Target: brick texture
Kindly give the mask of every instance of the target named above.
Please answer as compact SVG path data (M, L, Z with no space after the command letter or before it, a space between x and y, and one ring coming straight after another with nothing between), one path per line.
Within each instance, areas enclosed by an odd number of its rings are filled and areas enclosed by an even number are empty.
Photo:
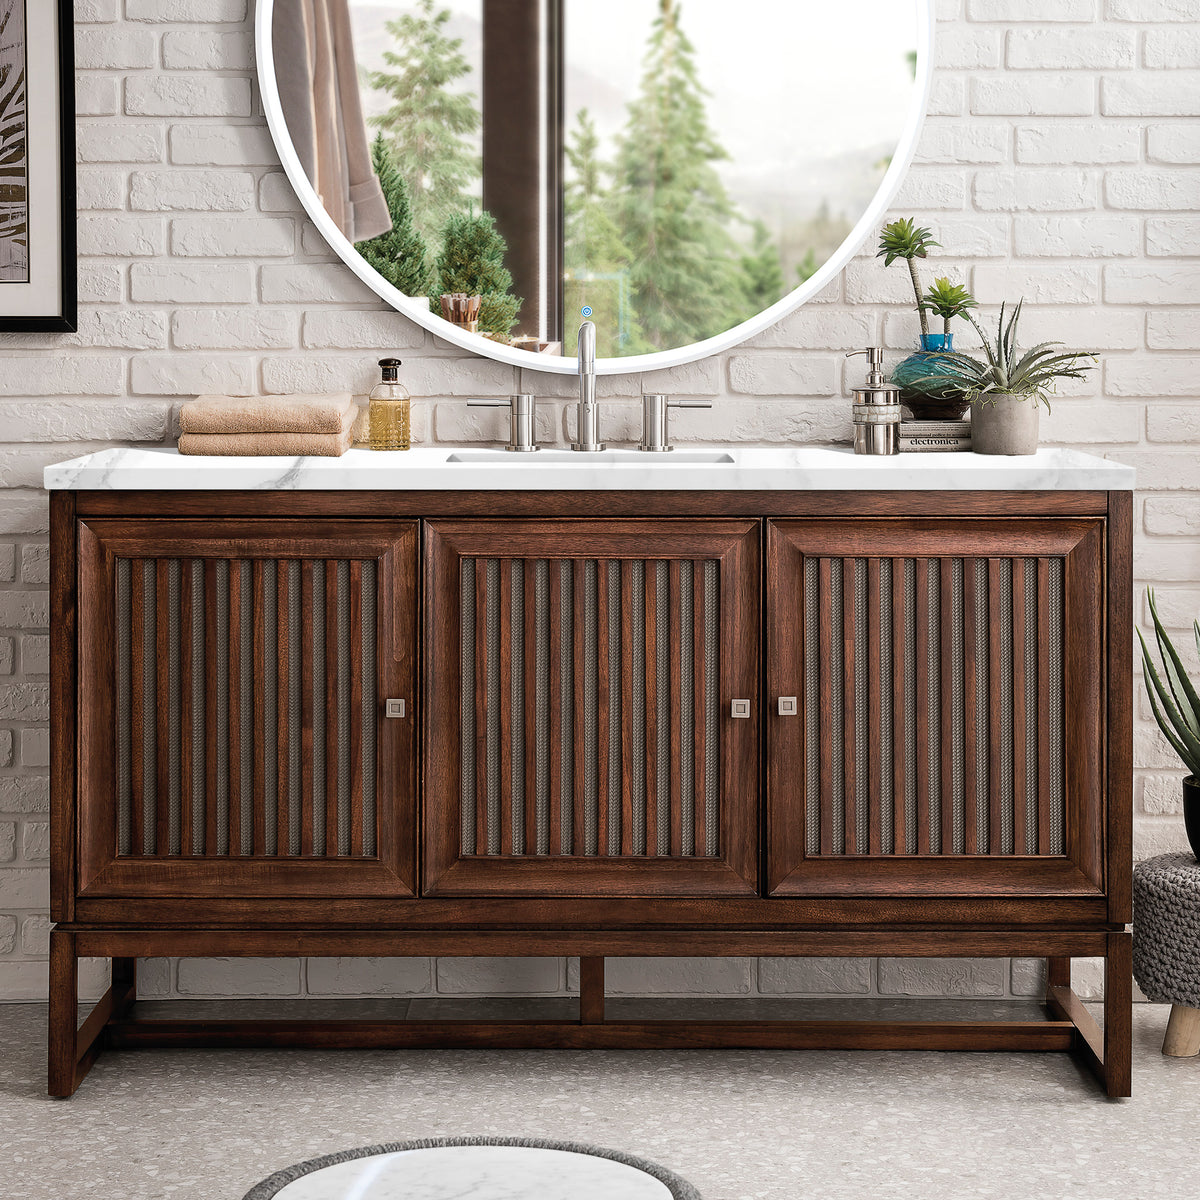
M464 407L462 397L530 390L545 398L538 437L563 443L571 434L571 381L461 356L379 302L324 245L293 196L261 116L252 64L252 5L246 0L77 0L80 330L70 335L0 334L0 813L0 999L40 996L45 986L48 809L46 501L37 484L41 465L91 444L169 444L179 400L197 390L367 389L383 352L401 352L418 407L413 426L420 439L495 441L503 435L503 415ZM1200 609L1200 165L1200 12L1194 0L953 0L939 5L937 72L917 158L893 210L932 226L943 247L927 266L973 285L985 307L1026 296L1026 332L1100 350L1104 367L1056 405L1043 437L1131 462L1141 471L1135 550L1137 587L1155 583L1167 621L1182 632ZM902 357L916 332L902 272L884 269L867 248L813 302L724 356L664 372L600 380L609 440L635 439L641 389L712 398L713 408L679 412L673 426L680 440L846 443L849 427L843 352L877 341ZM143 963L143 989L156 995L567 994L576 975L558 960L329 961L238 960ZM1040 963L819 960L629 960L611 964L613 990L665 994L1029 995L1041 988ZM1179 765L1138 703L1136 852L1147 855L1180 845ZM1094 991L1099 973L1080 963L1077 982ZM87 970L88 988L102 983L102 963Z

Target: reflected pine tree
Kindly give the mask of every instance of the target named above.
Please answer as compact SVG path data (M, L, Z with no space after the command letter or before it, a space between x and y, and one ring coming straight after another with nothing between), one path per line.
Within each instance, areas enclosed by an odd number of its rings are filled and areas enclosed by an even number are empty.
M752 248L740 258L749 313L757 313L778 301L787 291L779 250L772 240L766 224L760 220L754 222Z
M437 260L437 295L431 297L431 312L440 313L439 295L458 292L482 296L477 330L507 336L516 322L523 300L511 295L512 275L504 265L507 246L490 213L451 214L442 229L442 248Z
M397 45L382 56L390 70L369 72L369 85L391 96L390 108L369 120L384 133L396 167L407 186L417 231L430 240L452 213L466 211L481 174L480 158L470 139L481 129L481 119L476 94L452 90L450 85L470 74L472 67L461 51L462 39L447 37L444 27L451 17L450 9L435 9L435 0L417 0L415 14L407 14L385 24Z
M599 137L586 107L578 112L575 125L566 144L567 180L564 189L564 355L576 354L577 320L584 306L588 306L597 331L597 354L604 357L635 354L650 351L634 309L630 283L631 255L612 212L611 167L598 157Z
M614 212L630 257L630 284L634 308L649 344L659 348L682 346L726 330L748 316L739 249L729 227L739 218L714 164L728 158L708 122L705 90L698 77L693 46L681 28L678 0L661 0L652 28L638 95L629 105L627 121L616 152Z
M413 229L413 219L407 185L396 166L381 133L372 142L372 162L386 200L393 229L377 237L356 243L356 248L369 265L407 296L428 296L432 279L425 240Z

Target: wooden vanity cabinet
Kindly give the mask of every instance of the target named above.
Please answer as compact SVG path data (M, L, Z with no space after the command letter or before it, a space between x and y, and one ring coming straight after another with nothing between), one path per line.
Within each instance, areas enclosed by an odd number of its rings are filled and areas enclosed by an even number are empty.
M52 884L50 1092L70 1095L103 1045L671 1046L1080 1049L1113 1094L1129 1094L1131 507L1129 493L419 493L55 492L52 497ZM581 994L578 1020L154 1021L135 1010L137 957L375 955L577 955ZM604 1018L603 958L614 955L1040 957L1049 961L1045 1019L660 1021ZM1108 985L1103 1033L1070 990L1071 957L1103 957ZM77 960L110 957L114 985L81 1029L75 1030Z

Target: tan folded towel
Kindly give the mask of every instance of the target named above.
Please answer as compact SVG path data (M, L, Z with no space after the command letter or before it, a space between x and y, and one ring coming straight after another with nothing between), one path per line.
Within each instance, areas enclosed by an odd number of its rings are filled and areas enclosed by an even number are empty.
M228 433L184 433L179 437L178 452L185 455L235 456L341 456L352 445L359 409L352 403L343 416L340 429L335 433L268 432Z
M241 397L206 395L183 404L180 413L180 428L184 434L250 434L273 433L336 434L342 433L346 415L355 407L350 392L324 395L296 394L271 397Z

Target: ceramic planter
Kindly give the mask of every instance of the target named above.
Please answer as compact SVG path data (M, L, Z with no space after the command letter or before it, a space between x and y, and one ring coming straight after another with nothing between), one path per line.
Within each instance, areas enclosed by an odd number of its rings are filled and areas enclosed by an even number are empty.
M1191 775L1182 781L1185 828L1193 854L1200 862L1200 779Z
M899 362L890 374L890 382L900 389L901 402L907 406L916 420L957 420L962 418L970 403L957 388L948 388L938 383L936 377L955 369L939 355L953 351L953 334L927 334L921 336L921 349Z
M974 403L971 421L973 451L980 454L1001 455L1031 455L1037 453L1039 437L1039 404L1031 397L997 395L985 402Z

